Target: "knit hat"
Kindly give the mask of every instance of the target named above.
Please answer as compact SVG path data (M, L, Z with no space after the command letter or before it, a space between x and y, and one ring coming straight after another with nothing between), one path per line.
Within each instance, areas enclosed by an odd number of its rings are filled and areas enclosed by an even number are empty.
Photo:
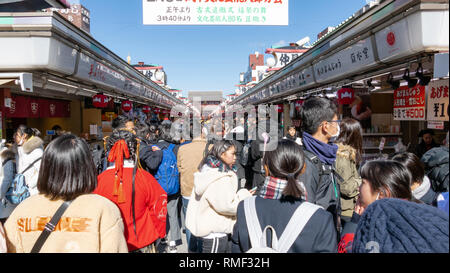
M358 225L353 244L353 253L449 253L449 215L442 211L434 207L424 204L420 204L399 199L387 198L376 201L367 207L360 220Z

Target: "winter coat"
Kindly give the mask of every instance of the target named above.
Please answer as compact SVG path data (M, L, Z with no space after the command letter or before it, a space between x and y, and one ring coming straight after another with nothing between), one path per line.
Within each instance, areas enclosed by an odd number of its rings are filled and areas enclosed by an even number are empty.
M358 225L353 244L353 253L359 253L449 253L449 215L442 211L434 207L398 199L390 198L386 198L376 201L369 205L362 215Z
M419 157L417 158L422 158L423 155L430 150L434 148L439 147L439 144L438 144L433 140L431 144L427 147L427 146L424 141L422 141L417 145L415 149L415 154Z
M128 251L124 235L124 226L119 209L111 202L105 198L94 194L86 194L78 197L72 202L65 212L60 221L43 246L40 252L43 253L127 253ZM4 227L7 239L8 252L17 253L29 253L40 235L44 229L45 225L54 214L63 202L62 200L52 201L47 198L43 195L35 195L28 198L18 205L6 222Z
M341 197L341 208L342 210L341 215L346 217L350 217L352 216L359 192L359 187L361 184L361 178L358 172L356 165L356 150L350 146L341 144L337 144L339 148L338 149L337 156L335 164L336 172L341 176L343 180L337 180L339 181Z
M21 146L17 147L16 164L17 173L21 173L29 166L35 161L43 156L44 149L43 148L43 141L41 138L34 136L36 137L32 137ZM38 194L37 184L41 160L39 160L23 174L25 178L25 182L27 183L29 190L31 196L37 194Z
M135 213L137 238L134 231L132 207L132 180L134 164L130 161L126 160L123 166L123 189L125 197L125 203L118 203L118 197L113 195L113 191L115 175L114 165L98 176L98 185L94 192L110 200L117 205L121 212L125 226L125 236L129 251L133 251L147 246L153 243L159 238L164 238L166 230L167 194L152 175L141 169L137 170L135 178Z
M302 231L294 243L288 251L288 253L337 253L336 231L333 220L333 216L328 212L322 209L318 209L313 215L307 223ZM288 223L295 211L304 201L299 199L291 203L285 199L278 200L270 199L264 199L260 197L256 197L255 203L258 218L262 231L267 225L271 225L275 230L279 240ZM247 226L246 217L244 207L244 202L241 202L238 207L237 214L237 221L233 231L232 240L232 252L235 253L247 252L251 247ZM271 240L271 234L268 238L269 243Z
M221 172L216 168L211 168L204 166L201 172L194 173L194 186L187 209L185 224L192 234L198 237L205 237L212 233L224 233L231 234L236 220L236 213L239 202L252 195L245 189L238 190L238 182L236 174L232 171L225 172Z
M182 145L179 149L177 159L177 164L180 175L180 183L181 195L188 198L191 196L194 185L194 173L196 173L201 162L203 158L206 145L206 140L198 139L200 140L193 140L190 144Z
M6 198L6 193L13 183L16 172L15 161L15 156L14 152L10 149L4 148L0 153L0 157L2 166L0 169L0 219L8 218L17 205L10 203Z
M432 187L434 191L439 192L449 192L449 148L442 146L443 147L434 148L425 153L421 159L425 166L426 175L430 178Z

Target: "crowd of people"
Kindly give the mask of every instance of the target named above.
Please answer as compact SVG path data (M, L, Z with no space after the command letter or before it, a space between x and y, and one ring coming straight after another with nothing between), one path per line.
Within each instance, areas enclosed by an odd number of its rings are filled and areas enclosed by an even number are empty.
M16 129L13 145L2 147L0 177L0 252L46 252L177 253L185 235L189 253L243 253L248 252L329 253L444 253L449 253L448 136L443 146L436 145L428 139L424 141L420 156L406 152L394 154L389 158L363 162L362 125L352 118L338 120L337 106L328 98L312 97L305 101L301 111L301 133L291 126L284 138L269 125L274 122L268 114L266 118L246 116L230 124L213 120L202 121L197 124L183 124L166 119L162 121L154 120L143 123L121 116L114 120L112 134L104 139L104 145L94 152L84 139L71 134L62 134L54 138L45 148L37 130L23 126ZM25 181L24 194L17 194L21 182ZM188 126L189 138L182 134L183 126ZM192 133L197 125L200 129L199 135Z

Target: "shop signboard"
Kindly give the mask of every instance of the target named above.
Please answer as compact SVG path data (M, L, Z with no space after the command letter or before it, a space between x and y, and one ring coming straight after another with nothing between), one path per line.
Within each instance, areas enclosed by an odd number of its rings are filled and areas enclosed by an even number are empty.
M442 79L444 80L439 80L431 82L427 87L427 120L434 121L449 121L449 79Z
M143 24L146 25L282 25L287 26L289 22L289 0L257 1L183 1L143 0Z
M411 89L407 86L403 86L399 88L394 91L394 120L406 121L421 120L425 120L425 98L426 100L425 91L425 86L417 85Z
M442 121L428 121L427 124L427 128L430 129L440 130L444 130L444 122Z
M313 65L316 81L320 83L332 80L343 76L347 74L366 69L376 64L374 54L371 38L369 37L359 41L353 45L336 53Z

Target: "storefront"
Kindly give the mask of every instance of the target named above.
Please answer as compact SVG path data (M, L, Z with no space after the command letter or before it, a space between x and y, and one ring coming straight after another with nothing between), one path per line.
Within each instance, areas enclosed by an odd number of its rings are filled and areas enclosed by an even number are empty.
M163 88L152 81L98 42L89 35L77 28L57 13L49 12L28 13L0 13L0 76L1 126L3 139L11 140L13 130L22 123L40 130L43 138L51 138L53 126L58 125L64 130L79 135L89 134L92 139L99 139L111 132L111 120L121 113L141 119L151 111L144 113L144 106L166 110L182 103ZM99 103L97 95L104 95L108 101L106 107L94 106L94 100ZM132 108L126 110L121 107L126 100Z
M303 100L311 95L322 95L335 99L339 107L341 118L350 117L360 120L364 130L364 147L366 159L380 156L380 146L386 154L393 153L400 137L405 145L410 145L408 150L413 151L419 140L418 133L423 129L430 127L434 129L436 142L441 142L448 130L448 87L448 50L449 46L448 25L448 4L441 1L426 1L386 0L349 19L324 38L315 43L310 50L232 102L232 104L284 104L282 120L285 128L290 124L300 125L292 106L298 110ZM433 90L442 90L440 98ZM447 57L447 63L441 64Z

